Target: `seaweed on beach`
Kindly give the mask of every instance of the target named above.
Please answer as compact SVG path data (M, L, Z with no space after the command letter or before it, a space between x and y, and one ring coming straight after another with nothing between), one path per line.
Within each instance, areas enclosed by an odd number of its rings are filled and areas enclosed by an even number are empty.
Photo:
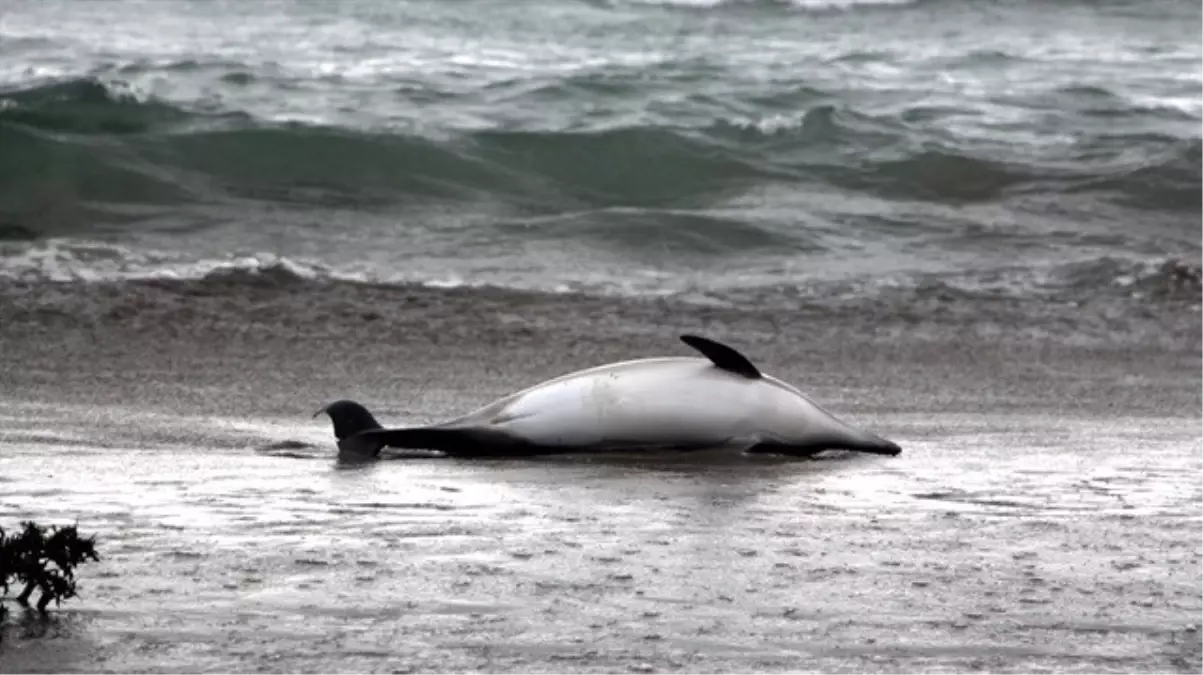
M54 601L57 607L63 600L77 596L75 568L82 563L89 561L99 561L94 537L81 538L75 525L44 527L30 521L23 521L21 530L10 535L0 528L0 594L7 595L11 584L25 584L16 600L26 606L35 588L41 591L37 604L38 611L45 613L50 602ZM0 622L5 618L6 609L0 604Z

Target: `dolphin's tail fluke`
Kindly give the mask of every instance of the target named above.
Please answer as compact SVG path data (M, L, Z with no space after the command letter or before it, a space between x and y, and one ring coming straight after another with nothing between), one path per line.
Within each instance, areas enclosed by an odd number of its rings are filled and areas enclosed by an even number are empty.
M380 431L382 428L375 418L363 405L351 400L340 400L329 404L317 411L314 416L326 413L331 419L335 436L338 441L340 456L368 458L375 457L384 446L382 440L372 436L370 432Z

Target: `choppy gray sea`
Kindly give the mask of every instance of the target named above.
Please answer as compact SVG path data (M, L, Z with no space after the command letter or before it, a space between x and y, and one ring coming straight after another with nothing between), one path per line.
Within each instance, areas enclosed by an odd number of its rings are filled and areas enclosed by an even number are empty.
M1122 292L1170 258L1198 259L1200 248L1201 9L1182 0L1082 2L907 0L520 0L296 2L3 0L0 17L0 276L28 279L199 277L217 270L279 266L306 277L652 294L737 303L754 291L788 295L866 294L942 284L968 292L1041 298Z

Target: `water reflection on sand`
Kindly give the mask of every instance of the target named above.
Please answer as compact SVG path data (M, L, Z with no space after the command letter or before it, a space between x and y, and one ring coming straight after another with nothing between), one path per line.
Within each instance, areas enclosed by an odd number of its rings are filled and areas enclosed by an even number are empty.
M2 669L161 670L171 662L186 670L570 670L685 669L693 671L829 670L1160 670L1198 663L1198 634L1187 632L1200 611L1200 496L1197 422L1186 420L1066 420L946 416L887 420L908 441L900 458L846 455L810 460L713 454L547 458L487 461L410 458L339 467L326 433L273 424L160 429L161 447L136 450L111 437L105 448L32 437L11 425L0 458L0 518L80 522L82 530L98 533L103 561L84 570L80 598L57 610L49 624L20 618L8 631ZM214 444L172 445L171 438L208 433Z

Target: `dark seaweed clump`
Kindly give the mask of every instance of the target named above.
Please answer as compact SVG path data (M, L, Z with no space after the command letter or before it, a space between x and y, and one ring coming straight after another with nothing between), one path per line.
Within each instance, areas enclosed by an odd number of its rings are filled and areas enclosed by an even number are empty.
M7 595L11 584L25 584L16 600L26 606L34 590L39 589L41 593L37 603L38 610L44 613L52 600L58 606L62 600L77 596L75 568L86 561L99 561L94 537L84 538L80 536L76 526L52 526L48 529L33 522L21 522L22 529L10 536L0 527L0 594ZM8 610L0 604L0 623L4 619Z

